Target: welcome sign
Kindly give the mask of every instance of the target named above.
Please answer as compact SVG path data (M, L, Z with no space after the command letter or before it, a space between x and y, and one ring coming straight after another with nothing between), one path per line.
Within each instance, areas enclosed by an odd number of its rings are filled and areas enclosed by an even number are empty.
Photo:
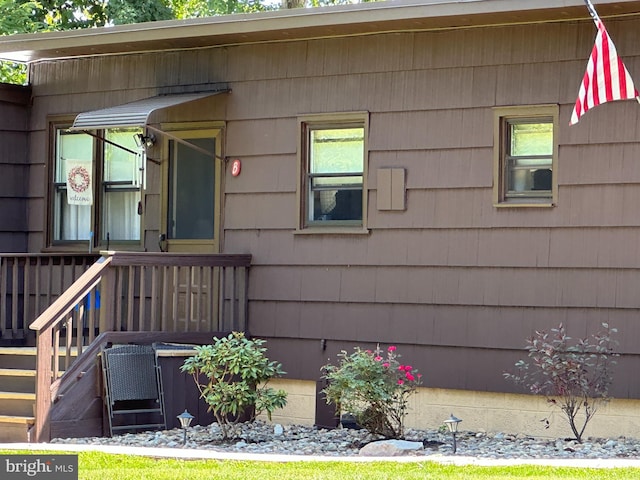
M3 480L45 479L50 480L78 480L78 455L0 455L0 478Z
M71 205L93 205L92 170L92 160L82 160L66 159L65 166L67 193L67 202Z

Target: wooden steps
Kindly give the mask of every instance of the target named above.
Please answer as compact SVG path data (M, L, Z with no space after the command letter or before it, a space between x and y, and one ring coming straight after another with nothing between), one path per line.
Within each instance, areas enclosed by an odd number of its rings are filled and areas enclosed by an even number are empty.
M35 400L35 348L29 347L0 347L0 442L8 443L15 442L30 442L30 431L35 422L34 412Z
M0 347L0 443L21 442L30 442L30 431L35 422L34 411L35 405L36 347ZM72 353L75 357L76 352L74 348ZM64 356L64 351L59 353Z
M35 393L13 392L6 392L0 391L0 400L20 400L35 401Z
M0 415L0 423L16 424L33 425L35 421L35 417L31 416L30 417L24 416L14 416Z
M35 378L36 372L35 370L23 369L14 369L0 368L0 377L4 376L25 377L30 377Z
M30 434L31 430L35 423L35 416L4 415L0 415L0 443L29 442L31 441Z

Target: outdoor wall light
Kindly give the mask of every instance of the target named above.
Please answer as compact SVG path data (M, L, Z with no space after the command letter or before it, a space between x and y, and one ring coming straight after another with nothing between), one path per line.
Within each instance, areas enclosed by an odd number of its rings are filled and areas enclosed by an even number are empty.
M455 454L457 450L456 436L458 429L459 424L462 420L458 418L451 414L449 418L446 420L444 422L450 432L451 432L453 440L453 453Z
M179 415L177 417L180 422L180 424L183 429L184 433L183 441L183 445L186 445L187 437L187 430L189 427L194 417L185 409L185 411Z
M151 135L146 136L141 133L134 135L134 139L138 148L147 147L152 147L155 143L156 141L155 136Z

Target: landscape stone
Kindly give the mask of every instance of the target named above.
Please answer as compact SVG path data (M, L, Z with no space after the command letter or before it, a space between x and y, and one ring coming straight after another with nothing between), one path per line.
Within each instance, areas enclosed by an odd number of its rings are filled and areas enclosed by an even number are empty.
M402 456L414 451L423 450L423 443L411 441L390 439L392 440L384 440L372 442L366 445L360 449L359 454L361 456Z
M179 428L105 437L54 439L50 443L67 444L113 445L167 448L184 448L226 452L304 455L320 455L338 457L348 457L359 456L361 448L382 438L370 436L366 430L339 428L332 430L296 425L283 425L283 435L274 436L274 423L257 422L235 425L233 440L223 442L219 426L215 424L203 426L196 425L187 430L187 446L183 445L183 430ZM457 433L457 456L497 459L521 458L526 459L579 459L640 458L640 440L625 437L597 439L587 437L581 445L574 440L560 438L537 438L523 434L515 435L515 439L506 439L504 433L462 431ZM453 456L451 433L439 431L437 427L430 430L406 429L405 440L420 443L424 448L408 451L406 455L421 456Z

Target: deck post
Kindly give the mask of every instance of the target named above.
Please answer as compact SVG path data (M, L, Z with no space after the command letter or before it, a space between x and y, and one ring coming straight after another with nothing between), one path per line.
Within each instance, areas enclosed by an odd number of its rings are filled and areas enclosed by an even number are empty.
M34 438L36 442L48 442L50 439L50 410L51 404L52 364L52 329L44 329L37 331L36 383L35 424Z
M116 279L117 271L113 267L105 271L100 284L101 294L99 326L99 332L102 333L115 330L115 301L114 301L116 289Z

